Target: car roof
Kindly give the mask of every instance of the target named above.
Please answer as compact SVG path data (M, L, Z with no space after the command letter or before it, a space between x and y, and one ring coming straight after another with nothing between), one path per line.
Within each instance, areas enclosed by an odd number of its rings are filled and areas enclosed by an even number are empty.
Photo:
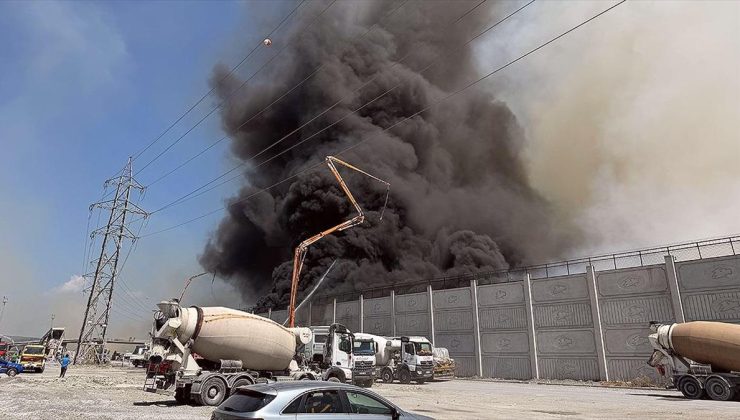
M244 388L266 394L274 394L283 391L301 391L319 388L324 389L334 389L357 390L361 390L362 388L353 385L335 382L312 380L304 380L302 381L291 381L264 383L245 386L239 388Z

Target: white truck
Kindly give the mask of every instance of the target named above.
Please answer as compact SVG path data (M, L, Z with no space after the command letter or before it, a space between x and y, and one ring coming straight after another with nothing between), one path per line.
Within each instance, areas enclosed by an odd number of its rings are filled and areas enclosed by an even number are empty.
M214 406L218 405L238 387L259 382L319 379L344 382L352 380L352 334L341 324L331 324L328 333L323 358L320 363L305 360L305 345L312 341L312 331L307 328L287 328L266 318L233 309L221 307L181 307L177 300L163 301L158 304L159 310L155 315L151 334L152 342L144 390L151 392L175 391L175 398L178 402Z
M413 380L420 384L433 379L434 373L434 367L432 345L430 341L423 337L413 336L393 337L389 338L368 334L358 334L361 338L370 337L375 343L376 377L382 379L384 383L392 383L395 379L404 384L408 384Z
M377 344L372 335L363 333L355 333L353 345L353 363L352 367L353 371L354 385L371 388L376 378L376 362Z
M713 400L726 401L735 399L740 393L740 325L718 322L695 321L683 323L667 324L651 323L651 333L648 338L654 351L647 363L656 368L660 374L670 379L673 384L688 399L701 399L707 396Z
M134 351L126 355L131 364L135 367L145 367L148 363L149 353L149 345L137 345L134 350Z

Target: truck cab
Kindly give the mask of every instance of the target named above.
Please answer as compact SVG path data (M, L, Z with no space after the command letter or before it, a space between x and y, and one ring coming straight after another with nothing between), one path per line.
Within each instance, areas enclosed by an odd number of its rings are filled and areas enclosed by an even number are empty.
M20 363L26 371L44 372L45 367L45 361L46 347L43 345L34 345L30 344L25 346L21 354Z
M370 334L356 333L354 339L352 356L353 364L352 364L354 384L365 387L371 387L375 380L376 360L377 344Z
M352 383L352 356L354 336L344 325L338 324L332 324L329 329L323 353L323 361L320 365L323 371L322 375L322 379L331 381L348 382Z
M400 354L400 360L403 365L407 366L412 380L422 383L433 378L434 373L432 344L425 337L401 337L400 339L402 344Z

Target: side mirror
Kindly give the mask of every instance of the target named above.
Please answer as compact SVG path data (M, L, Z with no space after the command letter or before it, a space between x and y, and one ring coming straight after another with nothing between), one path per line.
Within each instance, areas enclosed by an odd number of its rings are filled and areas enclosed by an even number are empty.
M394 406L391 411L391 414L392 420L398 420L400 419L400 415L398 411Z

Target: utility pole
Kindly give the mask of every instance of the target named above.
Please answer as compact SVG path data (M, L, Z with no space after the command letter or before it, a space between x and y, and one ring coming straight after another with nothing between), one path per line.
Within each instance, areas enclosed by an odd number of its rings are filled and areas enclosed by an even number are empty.
M50 328L53 329L54 322L55 316L56 315L52 313L51 316L51 321Z
M143 193L144 187L133 179L132 161L131 157L120 175L105 181L104 188L115 185L115 193L111 199L91 204L90 209L98 208L102 211L109 211L108 221L106 225L93 231L90 237L103 236L99 257L90 263L96 267L93 273L87 275L91 280L88 298L73 363L100 363L104 361L104 349L106 342L106 333L109 324L112 296L119 269L119 258L125 241L134 242L137 238L128 226L132 221L127 217L132 214L148 217L146 212L131 202L132 189Z
M4 314L5 307L8 300L6 296L3 296L2 303L2 307L0 310L0 324L2 323L2 319Z

